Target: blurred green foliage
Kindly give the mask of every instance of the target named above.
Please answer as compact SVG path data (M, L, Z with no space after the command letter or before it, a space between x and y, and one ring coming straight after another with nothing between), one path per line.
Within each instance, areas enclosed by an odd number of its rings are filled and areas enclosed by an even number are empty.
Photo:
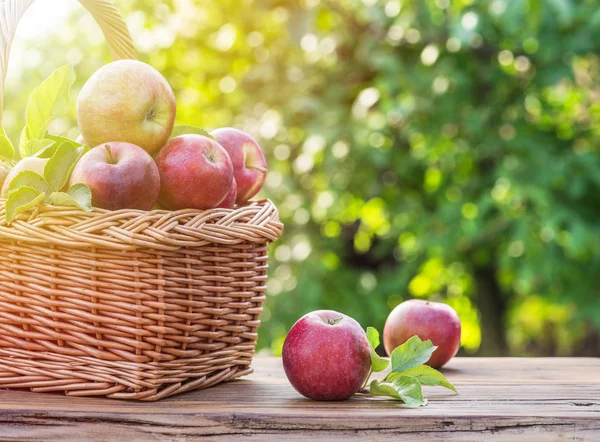
M233 124L259 137L271 167L263 194L278 204L286 233L273 247L269 286L259 345L279 353L287 329L303 314L314 309L337 309L381 330L390 309L409 296L441 300L455 307L463 322L463 345L466 352L484 354L600 354L600 300L596 284L600 270L600 75L600 10L594 0L499 0L475 2L471 0L244 0L145 2L129 0L118 2L140 50L140 58L162 71L176 91L179 123L211 128ZM5 124L14 141L22 124L27 93L46 75L64 62L76 62L79 89L90 74L108 60L108 51L94 22L78 6L73 13L70 26L58 26L42 39L22 42L9 71ZM53 131L77 136L74 115L54 123Z

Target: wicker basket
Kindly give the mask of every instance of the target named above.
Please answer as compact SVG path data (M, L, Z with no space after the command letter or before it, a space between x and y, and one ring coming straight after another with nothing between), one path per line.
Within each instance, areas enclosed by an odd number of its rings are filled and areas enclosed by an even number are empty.
M250 373L266 285L268 243L277 239L283 229L275 206L267 199L234 209L162 211L147 212L132 210L109 211L96 209L90 213L66 207L42 206L19 216L9 226L4 222L5 200L0 199L0 388L28 388L37 392L62 391L71 396L103 396L120 399L156 400L182 392L206 387ZM116 58L132 57L136 54L124 23L111 3L105 0L82 0L101 26ZM4 0L0 5L3 74L8 60L8 51L16 23L32 0Z

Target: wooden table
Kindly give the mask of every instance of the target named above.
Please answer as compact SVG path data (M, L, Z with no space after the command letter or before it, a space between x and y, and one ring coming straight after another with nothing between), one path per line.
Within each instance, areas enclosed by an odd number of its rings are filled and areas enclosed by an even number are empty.
M430 405L416 409L408 409L391 400L356 398L342 402L313 402L300 397L286 380L279 358L257 358L254 365L255 373L245 379L151 403L119 401L99 398L71 398L56 394L37 394L24 391L0 391L0 440L52 440L69 441L92 440L192 440L204 436L211 440L264 440L292 441L297 440L344 440L350 438L387 441L402 439L414 441L455 440L526 440L530 441L579 440L600 441L600 359L548 358L529 359L509 358L455 358L443 371L460 392L460 396L441 388L425 388Z

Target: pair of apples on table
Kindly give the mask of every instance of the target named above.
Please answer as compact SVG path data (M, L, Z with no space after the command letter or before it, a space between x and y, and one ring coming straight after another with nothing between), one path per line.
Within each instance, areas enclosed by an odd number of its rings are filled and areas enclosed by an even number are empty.
M282 353L283 366L288 379L294 388L305 397L316 400L344 400L354 395L367 385L367 381L373 371L380 371L372 363L372 348L367 335L359 323L349 316L331 310L319 310L307 314L298 320L290 330L284 342ZM383 334L384 347L388 355L392 355L394 350L416 337L423 340L430 340L430 350L434 350L431 356L427 355L425 363L432 368L440 368L456 355L460 346L461 326L460 320L454 308L442 303L413 299L399 304L389 315L386 321ZM441 385L439 379L435 384L425 382L426 385ZM432 375L431 371L424 370L423 375ZM407 359L417 356L408 354ZM379 342L377 336L375 348Z
M242 205L259 192L265 180L267 169L265 157L258 143L250 135L233 128L220 128L209 134L196 128L186 127L192 133L176 134L179 128L174 128L176 109L174 93L166 79L154 68L142 62L133 60L120 60L104 66L91 76L80 91L77 101L77 119L81 134L77 141L93 148L83 155L76 164L71 175L69 186L81 183L90 187L93 207L111 210L128 209L150 210L155 207L172 210L189 209L233 208L235 204ZM5 179L2 193L6 194L12 180L22 171L29 170L42 174L48 158L28 157L18 162Z

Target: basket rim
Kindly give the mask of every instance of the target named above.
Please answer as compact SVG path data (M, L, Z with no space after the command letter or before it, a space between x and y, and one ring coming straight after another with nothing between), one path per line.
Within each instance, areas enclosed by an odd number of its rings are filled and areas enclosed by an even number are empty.
M198 247L210 244L231 246L247 242L252 243L269 243L274 241L281 235L283 228L276 206L268 199L252 201L245 205L230 209L219 208L204 210L194 209L145 211L125 209L113 211L95 208L89 213L74 207L56 206L43 204L27 212L20 214L8 226L5 219L5 199L0 198L0 243L14 242L48 246L75 248L94 248L125 251L145 249L176 251L184 247Z

